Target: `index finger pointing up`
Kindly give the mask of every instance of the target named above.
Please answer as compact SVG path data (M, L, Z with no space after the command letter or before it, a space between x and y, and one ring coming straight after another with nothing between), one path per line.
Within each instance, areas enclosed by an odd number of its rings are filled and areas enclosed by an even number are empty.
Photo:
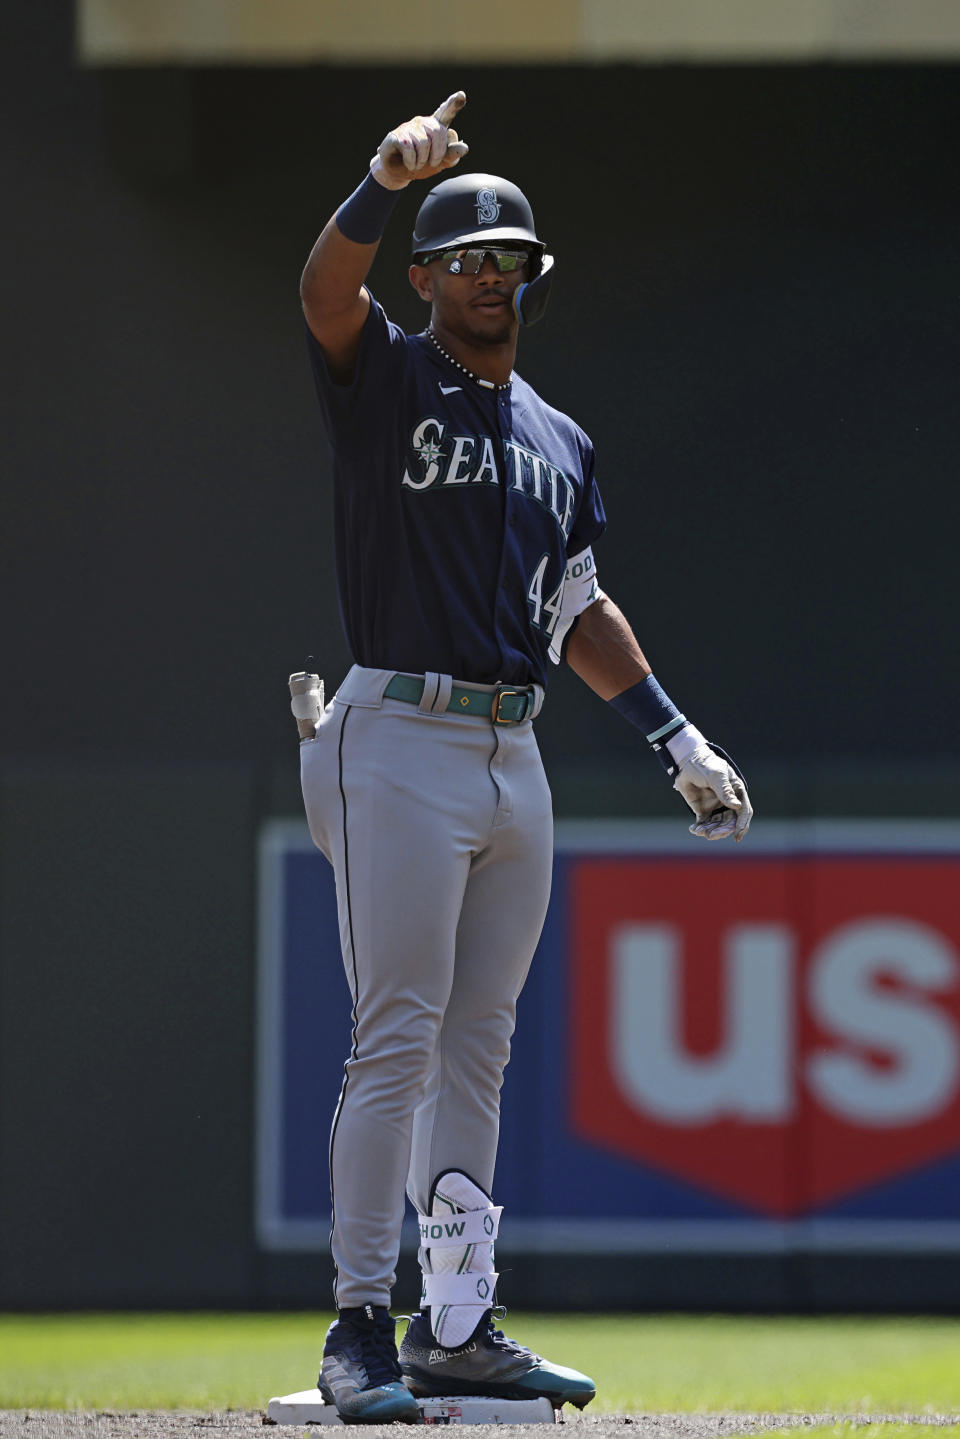
M457 114L466 103L466 93L460 90L450 95L447 99L434 113L434 117L444 125L449 126Z

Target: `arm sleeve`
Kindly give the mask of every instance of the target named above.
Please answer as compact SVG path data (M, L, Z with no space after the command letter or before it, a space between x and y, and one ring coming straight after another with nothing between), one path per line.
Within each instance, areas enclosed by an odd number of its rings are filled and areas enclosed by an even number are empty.
M326 430L332 442L380 420L399 395L407 360L408 337L389 318L369 290L370 308L361 333L360 344L352 378L349 383L339 384L331 377L323 350L305 322L308 352L316 390Z
M565 572L558 619L551 637L547 655L553 663L559 664L564 657L565 649L579 616L599 595L592 545L605 531L606 516L595 477L593 447L584 435L582 450L584 474L584 490L567 545L568 562Z
M565 641L579 615L598 598L600 592L597 584L596 567L591 547L568 559L560 602L558 618L547 650L552 663L559 664L564 656Z

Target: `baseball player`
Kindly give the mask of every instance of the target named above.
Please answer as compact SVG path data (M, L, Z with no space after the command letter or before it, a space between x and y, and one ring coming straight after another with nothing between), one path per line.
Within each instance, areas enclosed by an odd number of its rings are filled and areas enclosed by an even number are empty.
M523 193L498 175L457 173L429 190L416 215L409 280L431 312L425 331L408 336L390 322L364 281L401 192L453 169L468 150L451 126L466 97L458 91L429 116L415 116L384 138L362 183L330 219L309 256L300 284L311 363L333 459L337 578L343 623L355 663L326 708L315 703L301 748L302 785L311 836L335 868L343 956L353 1001L352 1041L329 1143L337 1316L326 1337L319 1387L346 1422L417 1421L416 1395L467 1394L587 1404L596 1388L586 1375L548 1362L495 1329L495 1245L501 1212L493 1197L501 1086L521 991L547 909L552 863L552 807L534 733L551 665L565 662L645 736L694 814L693 835L742 840L753 815L743 778L730 760L691 725L657 684L624 616L599 586L593 548L605 526L590 440L570 418L549 406L513 369L520 327L543 316L554 268ZM419 1213L423 1301L397 1352L389 1309L406 1192Z

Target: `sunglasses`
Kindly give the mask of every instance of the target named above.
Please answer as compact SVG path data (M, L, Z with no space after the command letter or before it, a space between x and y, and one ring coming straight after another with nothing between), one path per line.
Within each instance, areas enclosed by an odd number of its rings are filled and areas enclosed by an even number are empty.
M527 251L492 248L470 249L440 251L432 253L425 257L422 263L427 264L439 259L446 263L448 271L453 274L477 275L482 268L486 257L490 257L499 273L510 273L524 268L528 265L530 257Z

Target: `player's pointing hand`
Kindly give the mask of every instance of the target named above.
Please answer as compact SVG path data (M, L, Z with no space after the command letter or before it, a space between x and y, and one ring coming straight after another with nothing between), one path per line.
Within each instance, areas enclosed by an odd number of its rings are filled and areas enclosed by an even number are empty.
M461 89L449 96L434 112L434 118L448 128L456 116L466 103L466 95Z
M468 152L468 147L451 127L453 119L466 103L465 91L453 92L431 116L417 115L387 134L370 163L370 170L375 179L386 188L395 190L403 188L413 179L429 179L444 170L452 168Z

